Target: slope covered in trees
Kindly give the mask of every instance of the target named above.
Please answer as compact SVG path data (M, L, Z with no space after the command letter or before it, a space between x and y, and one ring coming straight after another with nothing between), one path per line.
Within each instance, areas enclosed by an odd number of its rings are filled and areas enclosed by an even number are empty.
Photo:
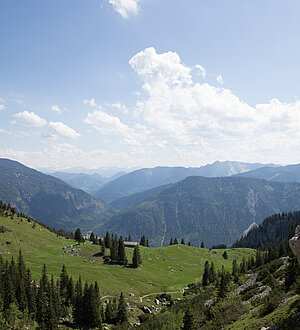
M174 183L184 179L189 176L219 177L224 176L229 176L259 168L266 165L255 163L254 164L229 161L221 162L217 161L217 162L200 167L192 167L188 168L182 167L160 167L140 169L124 175L115 180L109 182L93 194L94 196L107 202L111 202L119 198L167 184ZM276 166L272 164L268 166Z
M0 199L7 203L9 203L13 206L20 212L24 212L29 216L58 229L64 229L71 232L79 226L85 230L88 230L95 225L107 220L114 212L110 206L101 201L97 200L85 192L71 187L62 181L58 179L27 167L17 162L6 159L0 159Z
M262 179L279 182L300 182L300 164L293 164L295 165L291 165L276 167L264 167L250 171L245 173L237 174L237 176L242 177L246 177L253 178Z
M246 236L242 237L233 244L233 247L245 247L254 248L261 247L267 248L273 243L279 245L282 240L288 239L293 230L297 224L300 224L300 211L293 212L279 214L275 214L266 218L259 226L254 228L248 232Z
M282 183L246 178L231 177L220 178L189 177L160 192L147 197L141 202L125 210L121 211L97 229L102 233L107 231L125 235L131 234L135 240L146 232L152 246L167 245L172 237L183 237L186 242L190 242L199 247L202 241L208 246L223 243L229 245L239 238L243 232L253 222L259 223L269 215L280 212L300 209L300 183Z

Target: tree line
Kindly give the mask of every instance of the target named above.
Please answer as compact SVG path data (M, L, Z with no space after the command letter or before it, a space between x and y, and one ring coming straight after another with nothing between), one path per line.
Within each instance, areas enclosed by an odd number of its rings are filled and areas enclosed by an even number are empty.
M81 277L74 283L73 277L68 275L65 267L63 264L61 273L58 279L54 279L53 275L48 276L45 264L42 271L41 279L37 282L32 279L32 275L30 269L26 267L21 251L16 262L13 257L10 261L4 261L0 254L0 325L1 329L8 328L13 328L18 329L27 326L27 328L33 328L38 324L41 329L56 329L59 323L65 322L70 327L102 328L103 322L114 324L125 324L128 320L128 314L123 294L121 294L118 301L115 299L107 304L101 304L98 282L92 284L82 283ZM72 321L68 316L72 315Z

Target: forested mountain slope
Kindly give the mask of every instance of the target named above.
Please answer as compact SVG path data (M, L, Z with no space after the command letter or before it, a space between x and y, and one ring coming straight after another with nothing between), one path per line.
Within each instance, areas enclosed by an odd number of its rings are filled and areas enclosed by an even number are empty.
M222 243L231 244L240 237L243 232L253 222L260 224L262 220L271 214L300 209L300 183L283 183L247 178L230 177L222 178L189 177L160 192L148 196L141 202L125 210L121 211L96 230L104 234L107 230L120 234L126 235L130 234L137 239L146 233L153 245L167 245L172 237L184 238L186 242L190 241L195 245L199 245L203 240L206 246Z
M97 198L99 198L107 202L111 202L117 199L128 195L147 190L163 185L178 182L189 176L220 177L229 176L259 168L265 166L277 166L273 164L266 165L255 163L254 164L231 161L220 162L219 161L200 167L191 167L187 168L183 167L164 167L146 168L134 171L109 182L93 194Z
M103 202L95 199L92 196L81 190L73 188L62 181L49 175L47 175L27 167L17 162L6 159L0 159L0 199L7 203L10 203L16 207L18 211L24 212L28 215L53 227L60 228L70 231L75 229L79 226L84 230L89 230L94 226L108 219L114 212L112 208Z
M300 164L296 164L294 165L290 165L278 167L264 167L250 171L245 173L237 174L237 176L241 177L245 177L261 179L280 182L300 182Z

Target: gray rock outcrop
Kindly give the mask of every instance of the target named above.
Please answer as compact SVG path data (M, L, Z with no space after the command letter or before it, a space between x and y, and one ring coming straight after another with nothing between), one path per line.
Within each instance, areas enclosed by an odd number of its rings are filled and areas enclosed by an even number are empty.
M297 257L299 263L300 265L300 225L298 225L295 230L295 236L289 240L289 245L292 251Z

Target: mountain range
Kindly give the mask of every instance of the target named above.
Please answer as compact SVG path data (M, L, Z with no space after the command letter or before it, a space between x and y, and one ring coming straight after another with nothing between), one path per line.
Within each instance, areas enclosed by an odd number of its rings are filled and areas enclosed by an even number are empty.
M245 230L254 222L260 224L263 219L272 214L300 209L300 184L275 182L249 178L229 177L210 178L200 177L189 177L161 191L148 196L143 200L135 205L119 212L104 224L97 227L96 232L103 234L107 231L124 235L131 235L136 239L146 233L152 245L167 245L172 237L182 238L197 245L204 241L206 246L222 243L229 244L240 237Z
M116 179L109 182L92 194L93 196L109 203L119 198L143 191L152 189L159 186L178 182L189 176L220 177L230 176L263 167L270 166L277 166L273 164L265 165L266 164L253 163L255 164L230 161L221 162L217 161L215 163L199 167L165 167L145 168L128 173Z
M49 175L44 174L14 161L6 159L0 159L0 199L15 206L19 211L24 213L55 228L72 231L79 227L84 230L88 230L92 227L110 218L115 212L111 207L102 201L97 200L87 193L82 190L73 188L61 180Z

